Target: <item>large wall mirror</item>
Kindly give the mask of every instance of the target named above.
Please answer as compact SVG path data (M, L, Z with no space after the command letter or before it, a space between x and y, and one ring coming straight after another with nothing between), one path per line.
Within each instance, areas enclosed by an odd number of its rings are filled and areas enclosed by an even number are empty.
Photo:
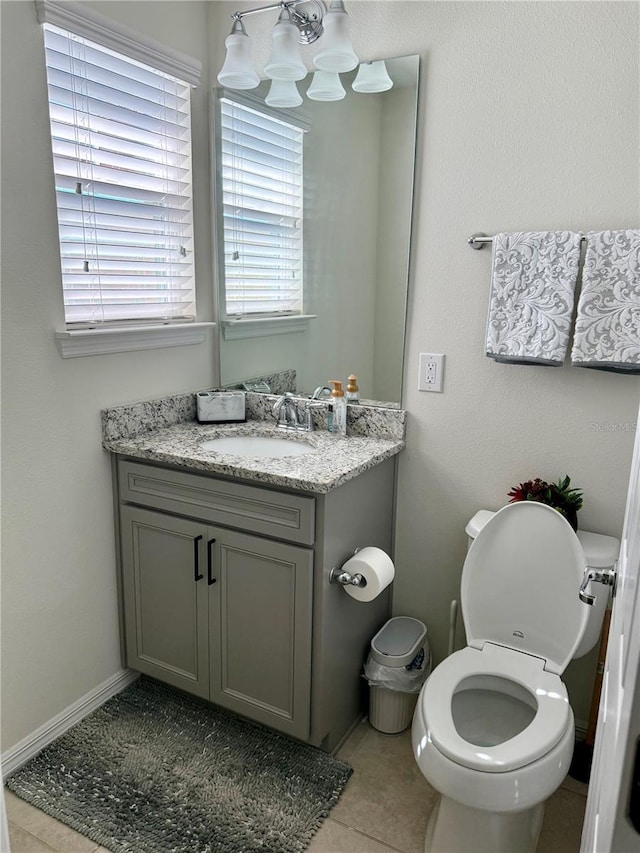
M419 56L385 59L393 88L376 94L354 92L350 86L357 72L340 75L347 94L345 99L326 103L305 98L301 107L283 112L303 115L307 127L303 142L303 314L313 317L300 326L285 323L243 322L243 317L226 318L224 307L224 243L220 167L215 180L217 253L219 260L219 309L220 385L230 385L258 377L295 370L297 394L308 394L331 379L346 380L349 374L357 374L362 399L400 404L401 394L415 155ZM251 94L264 98L268 89L264 83ZM311 75L298 86L303 97L311 79ZM217 120L215 130L218 146L221 131Z

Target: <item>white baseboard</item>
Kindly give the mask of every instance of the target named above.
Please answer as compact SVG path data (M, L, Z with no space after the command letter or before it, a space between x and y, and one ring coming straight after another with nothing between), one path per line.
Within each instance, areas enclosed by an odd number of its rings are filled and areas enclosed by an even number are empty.
M139 677L139 673L126 669L122 669L74 703L1 755L2 779L6 779L66 731L100 706L113 696L120 692Z

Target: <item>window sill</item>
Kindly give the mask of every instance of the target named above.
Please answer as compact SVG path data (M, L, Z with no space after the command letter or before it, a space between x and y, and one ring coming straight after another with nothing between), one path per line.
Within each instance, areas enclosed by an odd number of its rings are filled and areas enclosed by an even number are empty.
M137 326L114 328L101 328L56 332L55 337L60 354L64 358L76 357L197 344L203 343L208 329L216 326L213 322L174 324L154 326Z
M225 340L232 340L302 332L307 331L310 321L315 319L317 315L290 315L277 317L244 318L233 320L222 321L222 332Z

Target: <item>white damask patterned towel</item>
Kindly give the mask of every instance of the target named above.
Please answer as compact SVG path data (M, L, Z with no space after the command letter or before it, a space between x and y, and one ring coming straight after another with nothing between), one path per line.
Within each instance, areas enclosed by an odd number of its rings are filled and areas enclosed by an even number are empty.
M624 373L640 373L640 230L588 232L582 287L579 302L571 356L573 365Z
M500 362L558 366L563 363L567 350L573 314L574 293L579 265L581 234L565 231L554 232L500 233L493 238L493 273L487 329L486 355Z

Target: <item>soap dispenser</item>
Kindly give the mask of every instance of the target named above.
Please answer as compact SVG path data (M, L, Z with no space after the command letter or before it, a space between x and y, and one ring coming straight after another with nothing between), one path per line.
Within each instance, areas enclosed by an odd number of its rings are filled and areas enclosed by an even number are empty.
M348 378L345 397L348 404L357 404L360 400L359 389L357 383L357 376L351 374Z
M334 380L330 380L330 384L334 386L331 395L331 400L333 412L332 434L339 436L346 436L347 428L347 404L341 381Z

